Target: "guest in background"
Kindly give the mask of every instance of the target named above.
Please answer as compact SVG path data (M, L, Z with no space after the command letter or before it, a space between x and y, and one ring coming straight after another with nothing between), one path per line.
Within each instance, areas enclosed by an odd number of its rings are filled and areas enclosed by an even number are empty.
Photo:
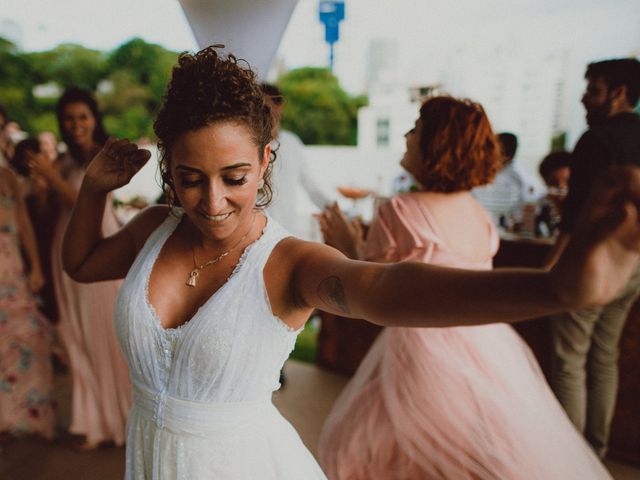
M555 151L550 153L543 159L538 168L539 173L548 188L556 189L567 192L570 176L571 153L566 151Z
M40 291L40 300L39 308L48 320L53 323L57 323L59 317L56 303L52 269L52 251L53 239L59 215L60 206L57 200L57 196L54 191L50 189L47 181L43 176L36 173L30 167L30 158L43 157L38 160L43 163L50 162L54 168L57 164L52 162L49 156L42 152L40 142L33 138L28 138L16 144L14 156L11 161L12 168L28 183L25 200L28 212L31 219L38 243L39 256L45 280L44 286Z
M113 321L114 304L121 282L117 281L83 284L73 281L62 269L61 251L63 236L88 163L101 148L107 138L98 105L89 92L75 88L66 91L57 103L56 111L60 132L68 150L60 163L61 171L55 168L48 159L38 155L31 158L30 164L35 173L44 177L55 194L62 209L53 241L53 262L52 267L56 297L60 315L59 328L60 335L69 355L73 385L70 433L85 436L77 448L89 450L97 447L100 443L110 441L119 446L125 442L125 425L131 402L131 388L126 363L115 336ZM103 234L108 235L119 229L109 195L106 202L102 225Z
M561 220L562 205L567 194L570 175L570 171L571 153L564 151L554 151L547 155L540 164L538 170L540 175L543 179L547 188L546 195L539 200L537 222L539 236L550 237L556 236Z
M319 443L319 462L331 480L422 479L480 480L499 479L604 479L610 477L565 416L527 345L508 324L467 327L435 328L386 328L378 337L326 419ZM322 231L328 243L354 259L382 262L419 262L461 269L490 270L500 239L489 215L471 195L470 189L490 182L502 163L502 152L483 109L478 103L446 97L434 97L424 102L414 128L406 134L406 152L400 164L419 181L420 191L397 196L379 207L364 241L358 230L336 206L326 210L321 218Z
M44 131L38 134L38 141L40 145L40 149L43 154L52 162L56 162L59 158L58 146L58 142L56 137L54 133L49 131Z
M51 331L47 321L38 310L33 292L38 291L44 283L35 237L15 174L6 168L0 166L0 439L13 435L33 433L51 439L54 433L55 415L53 392L53 376L50 351ZM27 275L20 250L21 245L26 254L29 264L29 271Z
M619 297L607 305L575 311L553 317L553 355L551 383L555 393L579 431L583 432L595 451L602 457L606 455L618 389L618 346L629 311L640 292L640 270L638 270ZM634 58L608 60L589 64L585 74L587 85L582 99L589 128L578 141L572 154L569 190L563 205L561 231L548 262L549 267L553 264L574 234L576 222L597 180L613 165L640 165L640 115L635 111L640 95L640 62Z
M514 160L518 146L518 139L513 133L503 132L498 135L503 158L503 167L491 183L473 189L472 194L476 199L492 216L496 225L509 229L513 223L517 223L521 221L523 207L525 202L533 198L534 189L517 166Z
M0 166L7 166L9 161L13 156L13 143L8 134L6 130L6 126L9 121L9 118L6 111L4 107L0 105Z
M330 203L329 199L323 194L310 174L305 159L304 145L298 136L292 132L279 128L285 103L285 99L279 88L274 85L264 83L260 85L273 114L272 149L277 152L278 160L273 167L273 201L266 211L294 235L304 238L307 234L305 226L300 224L296 209L300 203L300 199L297 195L298 185L302 187L315 206L321 211Z

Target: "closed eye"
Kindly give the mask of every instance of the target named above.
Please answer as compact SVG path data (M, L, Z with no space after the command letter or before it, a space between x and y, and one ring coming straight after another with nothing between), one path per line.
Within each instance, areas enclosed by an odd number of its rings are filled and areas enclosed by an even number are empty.
M244 185L247 181L246 175L239 178L229 178L231 177L224 178L224 182L228 184L228 185L237 186Z
M200 184L202 180L198 177L184 177L180 179L180 182L181 186L186 188L196 186Z

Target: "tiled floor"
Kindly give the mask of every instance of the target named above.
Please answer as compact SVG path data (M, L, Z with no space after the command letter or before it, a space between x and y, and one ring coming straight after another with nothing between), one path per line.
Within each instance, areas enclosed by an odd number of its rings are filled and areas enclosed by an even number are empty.
M124 448L104 447L96 451L85 453L77 452L71 448L69 438L64 437L54 442L50 443L34 439L26 439L15 441L3 446L0 452L0 479L7 480L101 480L122 478L124 469ZM274 396L274 403L297 429L308 448L315 453L319 433L323 422L330 409L333 402L347 381L346 377L330 373L310 365L289 361L286 367L288 381L285 389ZM640 470L614 462L607 462L607 466L616 480L640 480ZM65 414L69 404L69 378L60 377L57 384L63 422L67 419Z

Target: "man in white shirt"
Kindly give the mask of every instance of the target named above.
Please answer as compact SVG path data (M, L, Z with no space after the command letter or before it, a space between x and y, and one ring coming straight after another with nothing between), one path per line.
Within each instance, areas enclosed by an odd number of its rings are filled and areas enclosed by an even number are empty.
M261 84L262 91L270 103L275 120L272 145L272 149L277 149L277 158L274 165L272 175L273 197L272 203L267 207L268 213L294 235L304 238L308 237L308 230L312 220L309 218L308 226L304 224L299 213L299 185L301 186L316 207L321 211L332 202L324 195L312 177L305 163L304 145L298 136L291 132L280 129L280 121L284 106L284 98L281 91L276 86L269 84Z
M504 167L496 176L492 183L484 186L475 188L471 193L492 216L496 225L504 227L513 222L517 222L521 220L522 209L525 202L530 199L532 187L528 185L523 176L515 166L513 160L517 151L518 141L514 133L504 132L498 135L505 161Z

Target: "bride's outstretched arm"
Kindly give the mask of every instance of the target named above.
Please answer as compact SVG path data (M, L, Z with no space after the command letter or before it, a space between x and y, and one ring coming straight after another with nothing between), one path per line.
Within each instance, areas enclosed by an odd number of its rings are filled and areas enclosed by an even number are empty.
M513 322L548 314L607 302L615 297L638 265L640 246L640 230L638 210L640 199L640 170L632 168L614 170L593 197L570 243L552 271L525 269L499 269L491 271L470 271L439 267L411 262L396 264L376 264L350 260L330 247L301 243L294 275L295 295L302 304L346 316L362 318L383 325L426 326L470 325L497 322Z

